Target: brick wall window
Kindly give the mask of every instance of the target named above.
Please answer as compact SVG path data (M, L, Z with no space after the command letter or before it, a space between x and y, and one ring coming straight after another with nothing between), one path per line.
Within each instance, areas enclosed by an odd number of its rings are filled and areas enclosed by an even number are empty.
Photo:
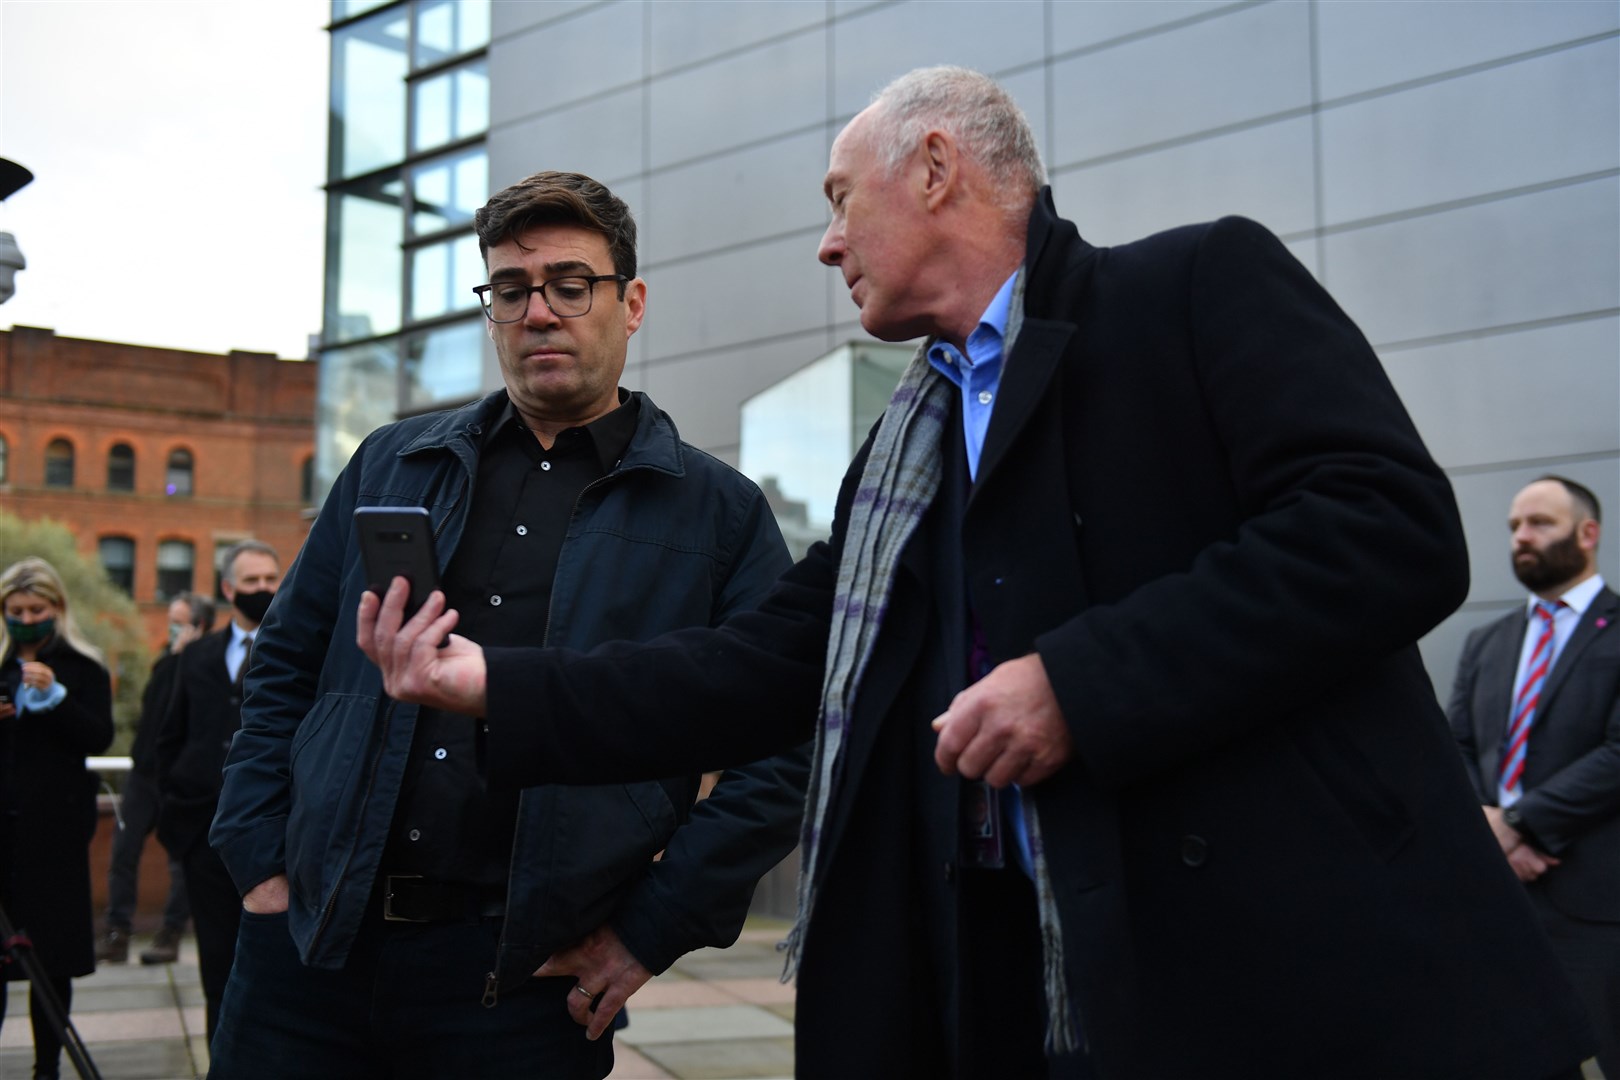
M110 536L101 538L98 542L98 550L101 563L108 579L128 594L133 594L135 555L135 542L127 537Z
M158 544L156 600L167 602L180 593L193 590L195 547L190 541L168 540Z
M107 491L133 492L135 488L135 451L129 444L120 443L113 446L109 452L107 466Z
M45 485L49 487L71 488L74 484L74 471L75 457L73 445L67 439L59 438L51 441L47 446L45 452Z
M193 457L190 451L183 449L175 449L169 453L166 474L166 493L172 496L181 495L190 496L193 492Z

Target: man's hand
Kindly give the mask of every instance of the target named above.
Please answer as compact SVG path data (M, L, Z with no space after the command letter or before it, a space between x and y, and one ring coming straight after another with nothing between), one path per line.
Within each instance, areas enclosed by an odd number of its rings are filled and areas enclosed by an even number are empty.
M1484 814L1504 854L1510 855L1524 843L1523 837L1503 819L1503 808L1489 805L1483 807Z
M534 973L536 977L574 976L579 980L568 996L568 1011L574 1020L587 1028L587 1039L597 1040L628 999L651 978L651 974L629 951L611 928L604 925L570 947L554 954Z
M1536 849L1530 844L1522 842L1508 854L1508 862L1520 880L1527 883L1535 881L1553 867L1559 865L1560 860Z
M934 759L945 776L959 773L970 780L982 778L997 789L1013 783L1029 786L1055 773L1072 755L1072 741L1039 655L1033 653L997 666L985 677L956 696L947 711L932 722L939 736Z
M274 915L287 911L289 904L288 879L285 874L278 874L267 879L252 888L243 898L242 905L246 912L259 915Z
M382 601L369 591L362 595L357 616L357 645L382 671L385 692L396 701L417 703L462 715L478 717L484 716L486 667L481 646L450 632L458 621L458 612L446 609L444 593L435 590L417 613L401 624L409 585L403 577L395 577Z

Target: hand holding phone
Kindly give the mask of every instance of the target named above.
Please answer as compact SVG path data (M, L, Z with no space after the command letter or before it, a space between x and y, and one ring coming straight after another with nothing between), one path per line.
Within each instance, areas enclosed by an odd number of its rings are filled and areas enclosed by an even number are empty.
M353 518L366 575L367 588L381 598L387 591L394 577L405 577L410 586L404 618L411 617L432 592L439 588L438 564L428 511L420 507L359 507L354 511Z

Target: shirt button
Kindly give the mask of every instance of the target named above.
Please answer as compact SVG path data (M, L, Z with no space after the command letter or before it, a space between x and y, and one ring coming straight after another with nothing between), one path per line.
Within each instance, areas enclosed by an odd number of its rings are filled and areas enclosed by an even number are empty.
M498 594L490 597L489 602L491 606L497 607L502 604L502 597Z
M522 536L526 536L528 531L526 526L519 524L515 530L517 535Z
M435 759L443 761L447 756L447 750L442 747L435 749L434 754Z
M420 830L414 828L409 831L408 836L410 840L415 841L419 840L421 835Z
M542 461L540 466L543 471L550 471L552 467L551 463L548 461Z
M991 404L993 397L992 393L988 391L981 391L978 395L978 402L982 405L987 405Z

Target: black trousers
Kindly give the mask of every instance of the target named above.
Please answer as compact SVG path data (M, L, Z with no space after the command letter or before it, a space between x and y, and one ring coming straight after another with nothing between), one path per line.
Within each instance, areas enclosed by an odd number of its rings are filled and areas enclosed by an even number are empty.
M217 1028L220 1007L233 962L238 930L242 914L241 899L223 863L204 839L193 845L183 856L184 876L197 940L200 974L205 997L207 1033L211 1043Z
M1547 899L1544 891L1532 884L1528 892L1557 955L1587 1012L1601 1043L1597 1059L1607 1080L1620 1080L1620 923L1587 921L1569 916L1557 908Z

